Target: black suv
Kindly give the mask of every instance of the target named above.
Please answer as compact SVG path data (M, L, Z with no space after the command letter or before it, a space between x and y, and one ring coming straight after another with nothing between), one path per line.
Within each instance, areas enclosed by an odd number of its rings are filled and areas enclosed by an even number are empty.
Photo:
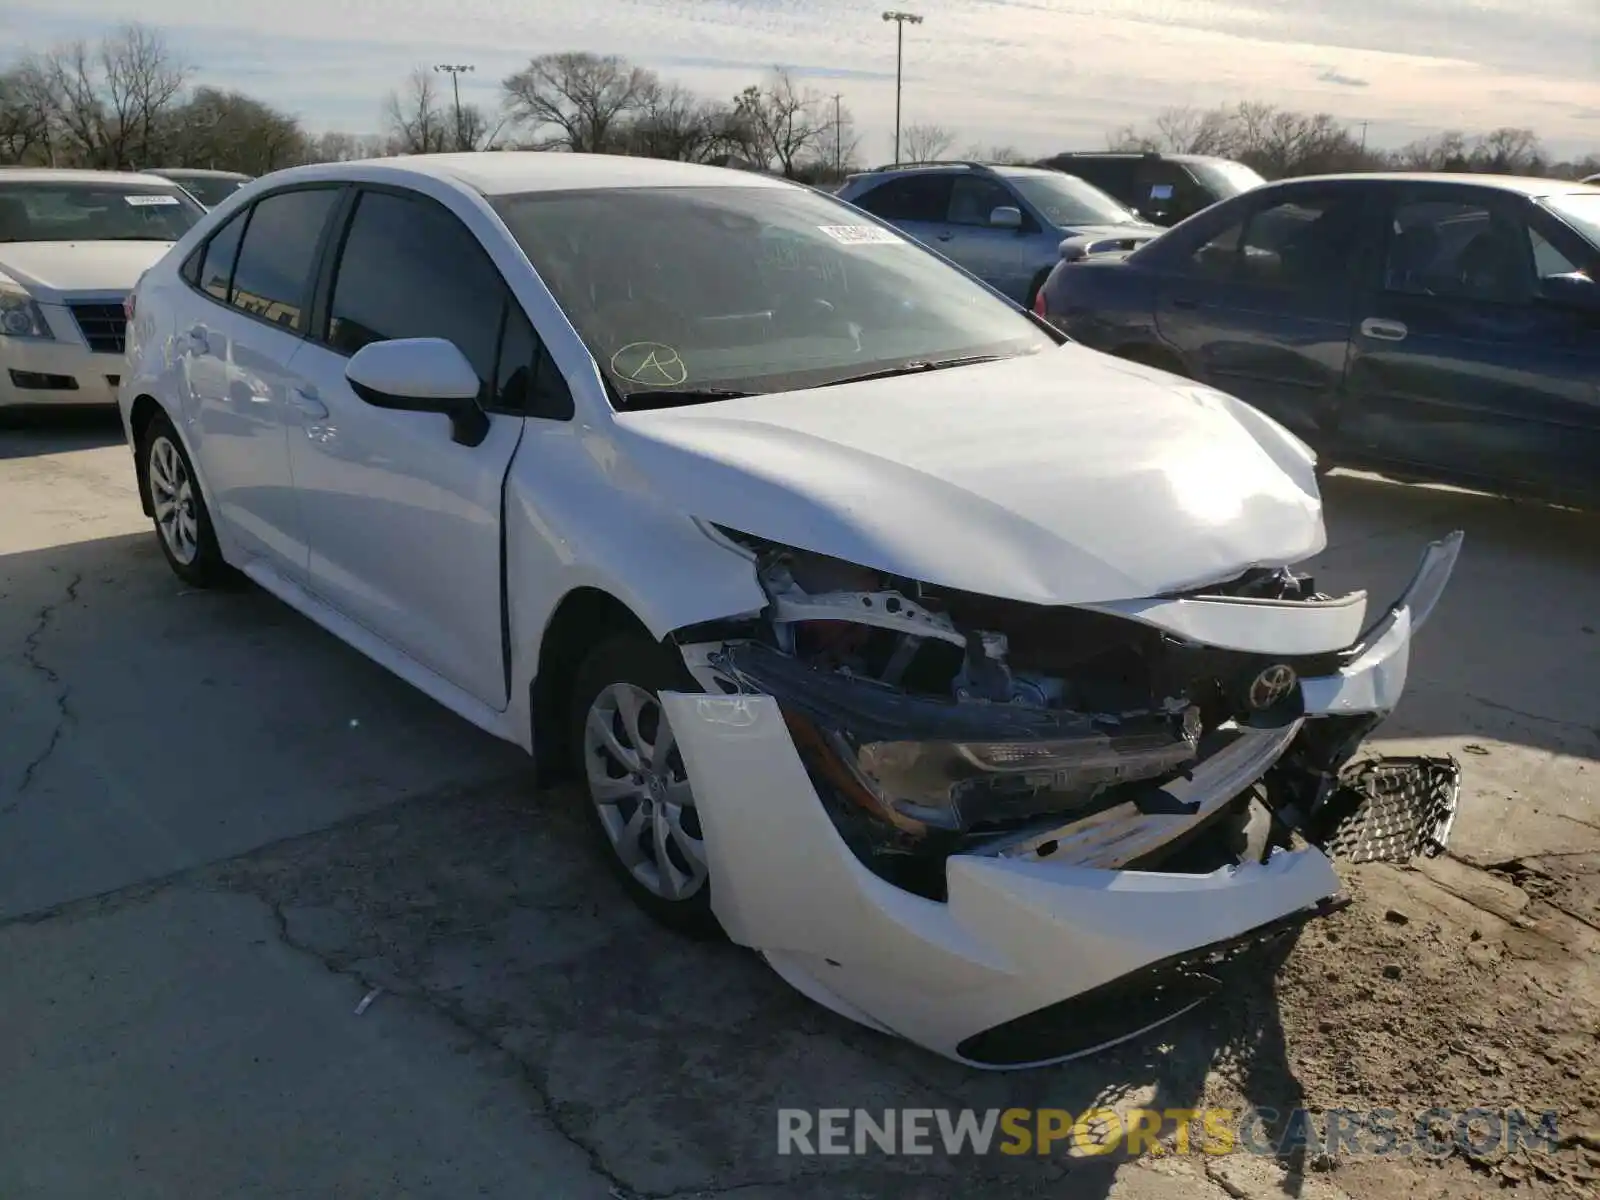
M1217 202L1264 184L1264 178L1246 165L1228 159L1198 155L1101 151L1097 152L1066 152L1035 163L1080 177L1134 210L1153 224L1170 226Z

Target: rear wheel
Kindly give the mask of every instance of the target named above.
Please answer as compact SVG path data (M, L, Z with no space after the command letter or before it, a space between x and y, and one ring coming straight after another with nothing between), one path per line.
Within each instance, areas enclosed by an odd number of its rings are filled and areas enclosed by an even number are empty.
M577 751L589 822L606 860L636 904L660 923L692 937L711 938L721 933L710 903L710 882L705 843L691 785L671 727L658 698L661 690L699 691L676 653L638 632L613 636L596 646L579 667L571 700L569 744Z
M158 541L172 571L194 587L212 587L229 582L233 574L223 558L208 509L199 488L190 458L169 418L159 411L148 423L139 444L140 482L149 500Z

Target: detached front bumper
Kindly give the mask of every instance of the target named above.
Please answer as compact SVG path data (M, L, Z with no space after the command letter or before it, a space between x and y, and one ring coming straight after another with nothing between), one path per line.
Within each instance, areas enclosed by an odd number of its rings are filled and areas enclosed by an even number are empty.
M1163 790L1170 802L1156 811L1126 805L1047 835L995 843L980 853L955 853L944 861L946 896L942 901L907 892L874 873L847 844L813 784L776 697L666 693L661 698L690 776L705 839L715 912L733 942L755 948L795 989L844 1016L973 1066L1004 1070L1060 1061L1123 1040L1185 1012L1198 1000L1173 984L1172 968L1219 947L1310 920L1338 902L1340 882L1328 857L1315 848L1277 852L1200 875L1123 868L1213 814L1283 762L1300 735L1319 726L1368 728L1394 707L1404 686L1412 635L1430 616L1460 553L1460 534L1430 547L1407 592L1348 650L1337 672L1302 682L1304 716L1274 730L1251 730ZM1060 1037L1039 1040L1037 1054L1018 1049L1016 1034L1050 1017ZM1129 1000L1143 982L1148 1003Z

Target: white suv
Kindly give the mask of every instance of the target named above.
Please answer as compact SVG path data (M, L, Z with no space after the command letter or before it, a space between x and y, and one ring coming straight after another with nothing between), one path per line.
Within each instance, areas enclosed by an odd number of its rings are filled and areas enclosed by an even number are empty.
M666 924L695 934L723 930L823 1005L961 1060L992 1066L1072 1055L1184 1010L1170 989L1105 1010L1105 986L1127 975L1323 913L1340 890L1328 857L1281 826L1325 801L1329 776L1400 697L1412 637L1450 576L1460 537L1432 546L1408 594L1369 623L1365 593L1328 597L1290 568L1325 545L1312 453L1275 423L1217 391L1080 348L882 223L820 192L749 173L620 157L492 152L302 167L257 180L209 214L138 286L121 399L143 499L173 570L198 585L241 573L472 722L533 752L546 772L572 771L602 851L633 898ZM1102 1009L1050 1044L1014 1041L1015 1022L1070 1000Z
M201 217L205 210L172 181L138 174L42 169L0 169L0 406L113 405L123 368L125 301L141 273L161 258Z

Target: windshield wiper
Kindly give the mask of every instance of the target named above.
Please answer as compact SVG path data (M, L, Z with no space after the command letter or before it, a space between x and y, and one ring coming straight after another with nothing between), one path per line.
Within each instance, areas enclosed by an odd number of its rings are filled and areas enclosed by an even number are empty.
M626 409L633 410L684 405L721 400L744 398L755 393L735 389L706 387L698 388L649 389L644 391L624 393L620 396Z
M928 360L914 360L898 366L864 373L833 380L823 386L870 381L976 364L999 361L1011 356L997 355L972 355Z

